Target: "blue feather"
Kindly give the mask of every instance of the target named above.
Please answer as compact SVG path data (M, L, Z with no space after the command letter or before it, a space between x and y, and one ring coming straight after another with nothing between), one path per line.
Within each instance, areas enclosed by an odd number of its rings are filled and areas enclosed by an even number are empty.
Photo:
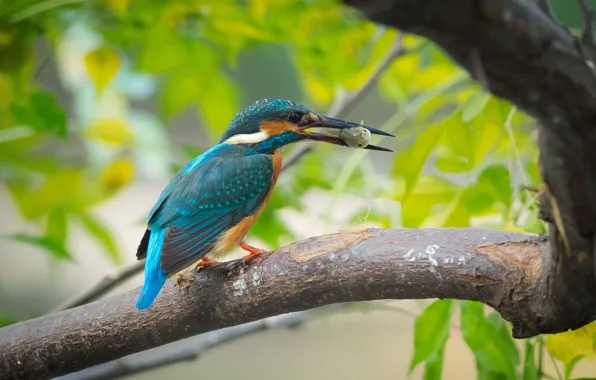
M147 257L145 267L145 278L143 286L137 300L136 307L140 310L147 309L153 302L167 279L167 274L160 268L160 256L167 228L164 228L151 231L147 252Z

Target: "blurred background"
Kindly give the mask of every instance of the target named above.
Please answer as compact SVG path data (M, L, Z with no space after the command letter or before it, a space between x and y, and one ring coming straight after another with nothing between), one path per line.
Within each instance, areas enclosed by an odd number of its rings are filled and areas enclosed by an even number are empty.
M373 143L393 148L395 153L382 153L319 145L282 173L270 203L248 236L248 243L271 249L298 239L364 226L393 228L478 227L545 234L545 225L538 219L535 189L540 186L534 121L506 101L488 95L430 41L373 24L336 0L182 0L12 1L0 0L0 327L60 309L72 299L111 274L135 264L135 251L145 229L144 219L172 175L190 159L217 143L232 117L259 98L281 98L300 102L323 114L341 109L341 117L393 132L397 139L373 139ZM471 302L425 300L370 302L350 305L311 319L296 329L274 328L211 348L197 359L145 371L128 378L155 379L172 376L212 379L377 379L574 378L596 376L596 325L573 332L521 341L510 339L510 326L489 309ZM575 33L582 23L576 2L551 1L557 17ZM140 272L101 296L107 296L141 286ZM301 147L286 148L286 158ZM233 251L229 259L240 257L243 252ZM87 378L83 372L70 378ZM164 349L176 350L176 342Z

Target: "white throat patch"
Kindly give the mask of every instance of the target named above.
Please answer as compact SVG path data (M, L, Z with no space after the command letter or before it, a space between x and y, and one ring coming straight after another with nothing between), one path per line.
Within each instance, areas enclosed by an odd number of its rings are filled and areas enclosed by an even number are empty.
M224 141L224 143L231 144L252 144L261 142L265 140L269 137L267 133L263 131L258 131L260 132L249 134L243 134L235 135Z

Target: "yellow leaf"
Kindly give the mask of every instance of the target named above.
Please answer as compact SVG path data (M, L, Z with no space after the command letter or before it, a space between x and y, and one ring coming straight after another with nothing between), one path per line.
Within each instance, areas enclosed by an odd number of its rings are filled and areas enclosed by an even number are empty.
M223 33L230 33L231 30L236 34L240 36L252 38L259 40L267 40L270 38L269 34L262 30L248 23L241 21L229 20L221 19L213 20L213 26L218 30Z
M580 356L585 357L590 360L596 358L596 322L593 322L579 329L558 334L548 335L546 341L546 346L551 355L555 358L567 364L576 357Z
M181 2L169 2L167 6L164 9L161 16L161 24L170 29L174 29L185 24L187 15L192 12L192 8L190 4L188 4Z
M97 93L101 93L114 77L117 73L120 66L120 60L118 54L105 45L104 45L86 54L85 59L85 64L87 71L95 86Z
M403 56L402 56L395 61L392 65L391 70L397 74L399 74L402 76L408 76L414 74L418 70L420 65L421 59L420 55L416 54L408 54Z
M94 123L85 130L84 134L87 138L100 141L106 144L118 146L128 146L132 141L134 136L128 125L121 121L116 119L97 119Z
M260 22L265 21L267 13L267 0L250 0L249 5L252 15L256 20Z
M426 90L434 87L441 83L446 82L454 76L458 74L458 68L452 65L444 64L434 64L417 72L415 76L413 76L412 81L413 86L418 90Z
M305 88L308 94L317 105L328 105L332 100L334 96L333 92L330 86L317 76L311 73L307 73L303 76L305 77L304 85L305 83Z
M126 12L132 0L106 0L106 6L109 10L110 9L120 16L122 16L127 13Z
M130 157L125 157L116 159L107 165L105 169L102 171L100 181L102 188L106 190L109 194L115 192L121 189L130 183L133 177L134 169L134 165Z

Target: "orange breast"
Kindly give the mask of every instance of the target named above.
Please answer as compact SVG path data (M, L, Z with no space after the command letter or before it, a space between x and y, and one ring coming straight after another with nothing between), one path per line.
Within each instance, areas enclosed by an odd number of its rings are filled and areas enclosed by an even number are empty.
M269 200L274 188L282 166L282 154L280 149L277 149L272 156L273 166L274 167L271 186L268 193L259 209L252 215L243 219L243 220L224 234L209 255L214 258L220 257L228 253L231 249L240 244L258 217L266 206Z

